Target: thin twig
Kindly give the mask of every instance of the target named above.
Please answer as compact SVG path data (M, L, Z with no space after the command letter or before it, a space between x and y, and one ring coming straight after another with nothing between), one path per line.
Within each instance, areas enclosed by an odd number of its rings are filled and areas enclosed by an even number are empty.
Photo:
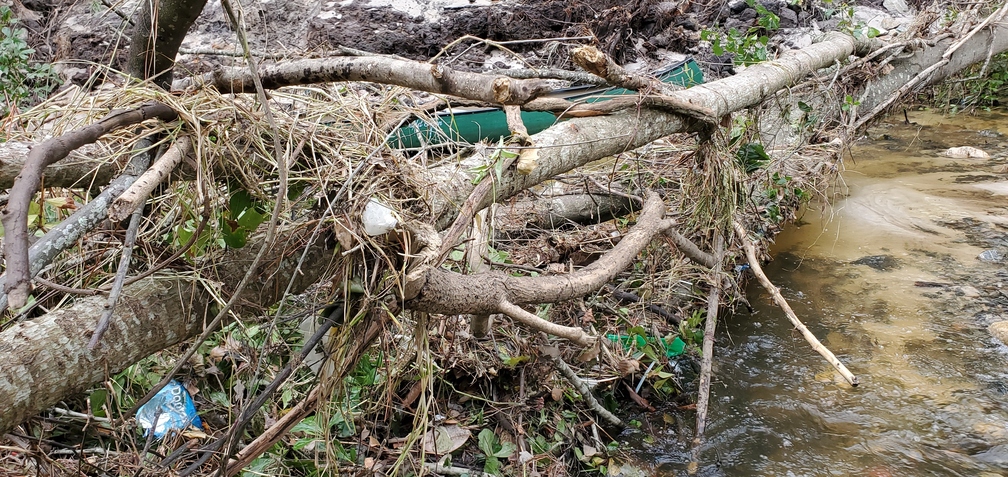
M203 332L177 361L172 370L124 415L124 419L134 415L137 410L168 384L198 348L216 329L230 311L253 276L267 251L272 248L276 239L280 214L284 207L288 187L286 159L279 141L279 132L257 73L254 61L248 60L256 87L258 99L262 105L266 117L273 130L274 153L278 168L279 182L279 190L276 197L276 201L269 220L265 238L261 247L242 279L235 288L230 298L206 327ZM239 33L239 39L247 53L248 47L242 29L236 28ZM221 2L229 11L230 5L226 0ZM229 17L233 15L231 11Z
M622 421L598 402L585 382L581 380L570 366L565 363L558 353L546 353L547 355L552 354L552 358L555 365L561 373L582 397L590 408L600 417L612 426L621 428L625 427Z
M288 182L287 159L280 141L280 131L277 125L262 83L255 61L251 56L251 50L248 43L246 30L243 19L235 10L230 0L221 0L222 5L233 29L236 33L245 54L250 73L255 85L256 94L272 132L272 140L274 148L274 158L277 162L278 174L280 183L273 212L270 221L267 237L253 265L247 273L246 278L250 278L262 257L275 240L280 213L284 209L288 191ZM238 441L235 437L238 433L233 433L229 436L227 449L221 462L227 462L229 456L234 454ZM241 414L247 418L244 422L240 421L232 428L237 431L243 429L249 417L246 411ZM226 470L226 465L221 465L219 475L223 475ZM232 297L232 301L237 298L237 293Z
M698 393L698 399L696 405L696 432L692 441L691 459L687 469L689 475L695 475L699 467L699 454L704 435L708 408L712 370L713 346L723 280L721 274L721 266L712 268L713 282L708 298L706 319L702 348L702 359ZM723 260L724 252L724 238L721 232L715 236L715 254L720 264Z
M132 19L127 15L123 13L116 8L107 0L100 0L102 4L106 7L112 12L118 16L131 27L134 27L135 25Z
M143 207L139 206L133 211L122 248L120 260L112 288L110 292L102 314L93 333L88 345L89 350L95 349L109 326L117 302L120 296L128 271L133 248L134 248L140 223L143 215Z
M250 422L254 415L289 377L317 346L335 323L335 313L342 313L342 309L337 308L334 312L327 317L311 337L306 341L299 354L292 358L270 383L241 413L235 425L231 426L226 432L211 443L204 446L197 452L204 452L207 457L217 450ZM183 456L173 454L159 464L166 468Z
M747 236L747 232L737 221L734 225L735 231L741 242L745 251L751 270L758 279L760 283L772 296L775 303L781 307L790 321L812 347L817 352L822 356L853 386L858 386L859 380L836 357L830 350L823 345L819 341L798 318L778 289L768 279L762 269L756 256L755 248Z

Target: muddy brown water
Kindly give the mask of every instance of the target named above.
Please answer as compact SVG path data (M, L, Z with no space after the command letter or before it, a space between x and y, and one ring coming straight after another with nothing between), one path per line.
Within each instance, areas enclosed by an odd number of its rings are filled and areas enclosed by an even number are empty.
M986 328L993 321L1008 320L1008 274L1005 263L986 263L976 257L993 248L1008 256L1008 114L1000 112L945 117L925 111L909 114L910 126L901 117L877 128L853 149L830 211L808 211L801 222L780 234L772 251L776 259L765 268L806 325L859 377L862 385L853 389L803 341L756 283L747 290L755 312L738 311L719 326L709 421L700 474L734 476L985 476L1008 475L1008 348L991 337ZM650 475L681 475L686 466L694 416L671 411L644 416L644 430L625 435L628 450ZM955 159L941 156L946 147L972 145L991 153L993 159Z

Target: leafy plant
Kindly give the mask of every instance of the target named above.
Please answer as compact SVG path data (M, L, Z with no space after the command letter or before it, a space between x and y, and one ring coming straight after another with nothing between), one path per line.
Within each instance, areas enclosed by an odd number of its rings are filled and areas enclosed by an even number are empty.
M856 106L860 105L860 101L855 100L855 98L851 95L845 95L844 103L840 106L842 111L848 112L855 108Z
M781 224L785 219L782 210L796 210L811 199L809 192L800 187L792 186L793 178L775 171L762 193L762 216L773 224Z
M695 309L691 315L687 319L680 322L679 327L679 336L689 345L698 347L702 344L703 338L703 331L700 327L704 320L705 316L705 311L701 309Z
M831 0L824 3L832 7L825 9L825 15L828 19L834 16L839 16L839 21L837 26L837 30L851 35L858 38L873 38L878 36L882 33L877 29L857 20L855 16L854 6L846 3L834 4Z
M27 45L27 31L23 28L18 27L19 20L15 17L10 7L3 5L0 9L0 94L6 99L0 106L0 118L10 114L10 105L25 106L41 100L60 84L60 80L50 64L32 62L35 50Z
M770 162L770 158L766 152L762 144L758 143L748 143L740 147L736 154L736 158L739 164L748 175L764 167Z
M715 55L720 56L727 52L734 54L733 63L747 66L765 61L770 57L767 47L769 40L767 33L779 30L780 18L761 4L753 0L747 0L748 5L757 11L757 27L751 27L744 33L732 27L725 35L715 30L705 29L701 32L701 39L710 42Z
M502 442L494 432L488 429L482 429L478 435L478 445L481 451L485 454L486 458L484 466L484 472L494 475L501 475L501 459L506 459L512 456L516 450L515 444L508 442Z

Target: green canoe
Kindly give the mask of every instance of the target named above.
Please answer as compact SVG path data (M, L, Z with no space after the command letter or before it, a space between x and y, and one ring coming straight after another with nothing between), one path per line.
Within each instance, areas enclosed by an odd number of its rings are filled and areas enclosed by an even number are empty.
M492 143L510 134L506 121L505 113L500 108L450 108L435 115L436 125L431 120L417 119L393 132L388 139L389 145L395 149L413 149L428 145L434 145L446 143L458 143L473 144L488 138ZM657 71L654 76L666 83L689 87L703 82L703 74L696 62L691 57ZM591 102L603 101L614 96L636 94L632 91L620 88L601 88L589 85L567 88L552 92L550 95L564 98L572 101ZM535 134L555 124L557 120L555 114L548 112L530 112L522 111L521 116L524 124L530 134Z

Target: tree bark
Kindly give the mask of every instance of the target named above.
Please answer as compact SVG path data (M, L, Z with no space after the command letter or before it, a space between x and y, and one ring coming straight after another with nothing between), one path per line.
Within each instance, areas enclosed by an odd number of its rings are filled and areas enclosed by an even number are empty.
M887 74L875 77L868 81L859 99L860 103L858 110L862 112L870 112L887 99L902 86L928 67L939 62L944 54L957 40L956 37L939 41L934 46L918 49L909 57L892 61L893 70ZM948 64L937 69L912 92L918 91L925 86L932 85L950 77L974 64L984 62L988 57L1008 51L1008 23L996 22L986 28L978 31L950 56Z
M127 63L127 72L138 79L150 79L157 85L166 90L170 89L173 76L172 72L178 50L190 27L203 10L207 0L146 0L140 2L140 9L134 21L135 27L131 40ZM151 9L156 6L156 10Z
M285 86L332 82L363 81L402 86L421 91L454 95L469 99L499 104L523 104L549 90L548 82L537 79L516 79L501 75L493 75L461 71L435 64L377 56L296 60L263 67L261 73L261 80L264 88L273 89ZM231 93L255 92L252 76L247 69L228 68L218 70L204 77L203 81L222 92ZM175 89L184 89L189 85L189 81L180 81Z
M0 434L9 431L22 422L72 393L81 391L124 369L140 359L193 336L201 331L207 310L214 302L197 280L183 276L166 276L146 279L125 287L110 327L99 348L88 350L88 341L107 300L103 297L90 297L77 300L73 305L18 324L0 333L0 357L7 365L0 367L0 423ZM300 248L295 245L306 241L312 231L308 228L291 232L287 241L292 247L271 250L243 294L237 312L242 313L273 304L280 299L289 281L293 280L292 293L298 293L329 274L334 250L327 246L328 238L320 235L313 243L304 244L310 249L304 263L312 265L299 268ZM225 284L235 284L244 275L258 248L251 245L228 253L217 268L216 280Z

